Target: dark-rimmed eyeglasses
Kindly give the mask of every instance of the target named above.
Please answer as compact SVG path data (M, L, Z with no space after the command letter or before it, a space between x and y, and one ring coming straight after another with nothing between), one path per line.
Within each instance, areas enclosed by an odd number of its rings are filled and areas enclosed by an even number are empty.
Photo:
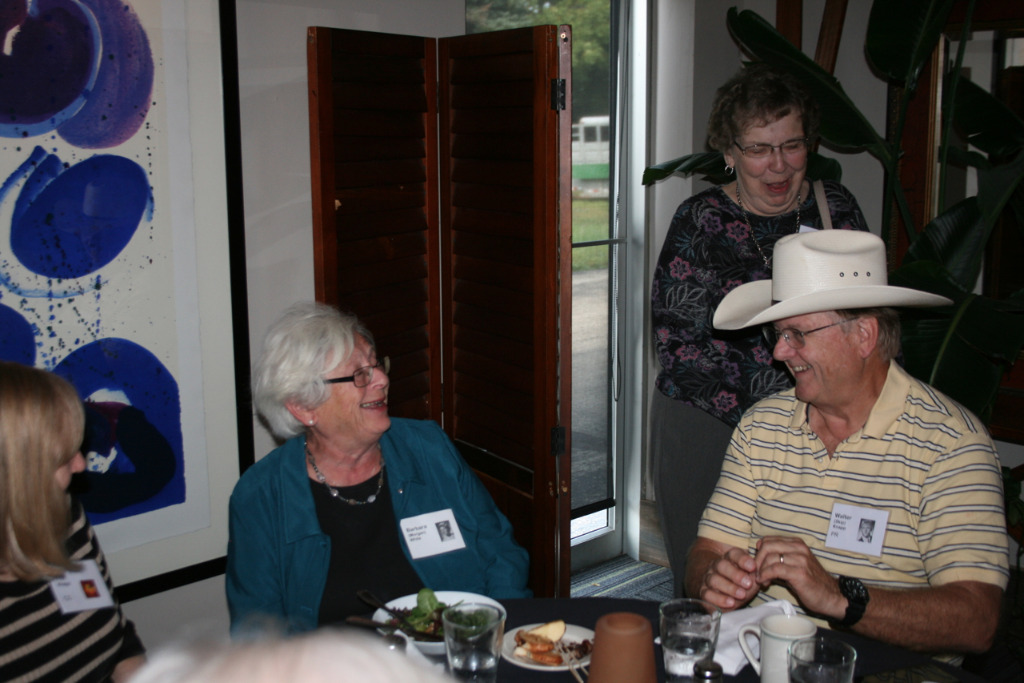
M809 330L803 331L790 327L781 329L777 329L773 326L769 324L762 327L762 332L770 348L774 348L780 339L784 340L792 349L802 349L805 345L805 337L816 332L824 330L844 323L851 322L859 318L851 318L842 320L823 326Z
M773 145L760 143L744 146L740 145L738 141L733 140L735 145L747 158L761 159L769 157L775 150L779 150L785 155L795 155L805 153L809 145L809 138L805 137L801 137L788 140L778 145Z
M382 368L383 373L388 374L390 367L390 360L388 356L385 356L374 365L361 367L354 371L352 375L344 377L324 379L325 384L345 383L352 382L354 386L359 388L367 386L373 380L374 372L377 368Z

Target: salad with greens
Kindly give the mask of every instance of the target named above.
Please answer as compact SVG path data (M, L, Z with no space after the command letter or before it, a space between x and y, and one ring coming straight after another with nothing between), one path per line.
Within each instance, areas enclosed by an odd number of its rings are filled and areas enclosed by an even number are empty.
M434 635L443 635L442 613L448 605L439 601L432 589L424 588L417 593L417 606L410 609L399 609L394 611L401 612L408 622L419 632ZM397 620L391 620L392 624L397 625Z

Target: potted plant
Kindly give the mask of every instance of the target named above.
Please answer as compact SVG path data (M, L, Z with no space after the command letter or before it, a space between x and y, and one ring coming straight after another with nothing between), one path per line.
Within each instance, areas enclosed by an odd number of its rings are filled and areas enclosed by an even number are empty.
M871 9L865 51L874 72L892 85L903 86L891 135L887 138L877 132L844 91L839 82L752 11L729 10L727 21L732 36L749 56L797 74L809 87L822 107L821 139L827 147L866 151L880 161L886 173L883 224L890 225L892 210L899 211L908 230L909 250L889 278L892 283L938 293L955 301L952 306L903 315L903 359L908 371L961 402L988 422L1003 373L1017 358L1024 343L1024 291L998 300L973 293L983 263L986 243L998 216L1008 204L1024 219L1024 199L1020 184L1024 175L1024 122L990 94L959 75L969 23L944 89L943 116L945 127L940 153L942 178L950 164L969 165L977 169L979 193L945 209L923 229L913 224L897 171L906 109L917 88L917 79L941 37L953 0L876 0ZM713 182L725 182L724 163L719 152L701 152L652 166L645 171L643 182L648 185L676 173L684 175L700 173ZM839 178L839 162L813 153L807 175L812 178ZM949 126L956 124L977 151L965 152L950 144Z

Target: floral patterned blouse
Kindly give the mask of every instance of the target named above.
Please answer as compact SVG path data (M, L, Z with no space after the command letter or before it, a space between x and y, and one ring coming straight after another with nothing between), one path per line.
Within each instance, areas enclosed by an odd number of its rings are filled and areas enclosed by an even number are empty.
M783 365L774 361L758 327L734 331L714 330L711 317L726 293L742 283L769 278L771 274L758 249L758 243L770 262L776 240L797 231L797 210L771 218L749 213L750 225L744 212L717 186L698 193L679 206L673 218L654 272L652 291L653 333L661 369L655 384L663 394L699 408L733 426L757 400L791 387L792 381ZM854 196L838 182L823 182L834 229L868 229ZM813 192L799 205L800 224L814 228L823 227ZM757 243L751 237L751 227Z

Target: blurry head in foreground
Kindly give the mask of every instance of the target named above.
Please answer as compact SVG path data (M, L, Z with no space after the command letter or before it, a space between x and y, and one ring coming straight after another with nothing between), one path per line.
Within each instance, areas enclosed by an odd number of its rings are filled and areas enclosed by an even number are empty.
M271 638L231 643L224 642L200 644L167 650L154 654L147 665L132 679L132 683L276 683L282 681L309 683L445 683L451 680L439 670L433 670L398 651L389 651L381 638L328 629L321 630L288 638Z

